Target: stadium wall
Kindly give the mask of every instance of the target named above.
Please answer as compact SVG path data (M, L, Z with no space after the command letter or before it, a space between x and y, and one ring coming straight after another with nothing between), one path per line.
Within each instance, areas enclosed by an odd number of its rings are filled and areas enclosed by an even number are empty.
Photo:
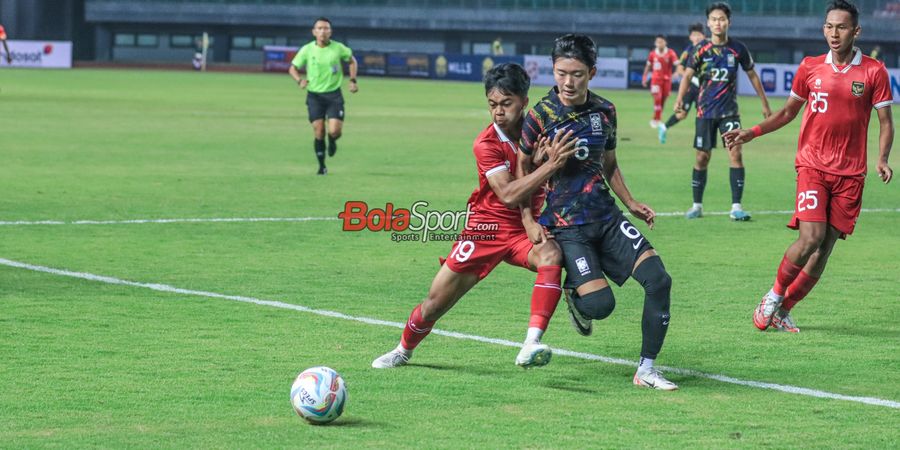
M161 34L210 32L216 39L216 61L245 63L252 59L258 62L261 57L251 56L252 50L261 55L263 45L282 44L271 40L281 39L289 45L299 46L311 39L309 29L314 18L324 15L332 19L335 29L335 37L357 50L474 54L489 52L491 42L498 36L503 39L505 54L546 54L555 36L575 31L588 33L597 40L602 56L628 58L634 61L643 61L655 35L661 33L669 35L671 47L680 50L687 42L684 36L688 25L704 19L697 15L586 11L475 9L403 6L364 6L342 7L331 4L318 6L261 2L247 3L212 3L197 1L174 2L158 0L131 2L123 0L86 0L84 17L89 23L114 33L156 32ZM822 52L821 17L735 16L732 35L748 43L758 61L774 63L798 63L804 55ZM897 31L897 20L868 16L863 18L864 31L860 44L867 52L876 44L880 45L889 66L897 66L900 52L900 35ZM164 49L144 48L141 53L149 61L168 60L175 57ZM115 59L116 51L97 44L98 58ZM236 48L241 44L246 44L250 38L251 48ZM115 45L115 38L104 41Z

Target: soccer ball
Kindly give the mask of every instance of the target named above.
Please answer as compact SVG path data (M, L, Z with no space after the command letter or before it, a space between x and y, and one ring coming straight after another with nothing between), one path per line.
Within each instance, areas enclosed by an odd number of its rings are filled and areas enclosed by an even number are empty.
M347 398L347 392L344 380L335 370L322 366L308 369L300 373L295 380L291 389L291 402L294 409L300 416L312 424L326 424L336 419L342 414Z

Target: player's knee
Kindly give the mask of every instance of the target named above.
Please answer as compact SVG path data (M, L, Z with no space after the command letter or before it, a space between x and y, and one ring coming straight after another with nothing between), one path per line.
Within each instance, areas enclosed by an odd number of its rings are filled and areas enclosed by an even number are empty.
M640 283L648 295L657 294L666 294L670 292L672 284L671 276L666 271L661 259L658 255L654 255L643 261L633 272L633 278Z
M594 320L602 320L612 314L616 304L614 295L610 287L608 287L580 296L580 301L577 303L578 309L584 316Z
M538 259L538 266L545 266L562 265L563 261L563 257L562 252L557 245L549 245L552 243L545 243L537 253Z
M705 169L708 165L710 158L709 152L702 151L698 151L696 157L696 163L701 169Z
M338 129L337 129L329 132L329 136L333 139L337 139L341 137L342 133L342 130Z
M815 230L807 233L803 233L799 236L798 241L804 253L811 253L817 251L824 245L825 237L825 233Z

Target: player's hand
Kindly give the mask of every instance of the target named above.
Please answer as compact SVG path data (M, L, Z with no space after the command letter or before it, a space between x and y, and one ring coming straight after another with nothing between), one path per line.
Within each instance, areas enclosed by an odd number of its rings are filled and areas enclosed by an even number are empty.
M525 225L526 233L529 239L532 244L539 244L546 241L549 237L544 227L534 222Z
M569 130L565 133L557 133L549 143L546 148L547 157L547 161L555 167L560 168L564 166L568 160L576 151L575 145L577 141L574 137L574 130Z
M646 88L648 85L648 79L646 78L642 78L642 86Z
M683 112L683 102L681 99L677 99L674 106L674 112L679 113L679 112Z
M763 107L763 117L766 118L770 117L772 114L772 112L768 104L764 104Z
M886 161L879 161L876 167L877 172L882 181L886 184L890 182L892 178L892 170Z
M354 81L350 81L349 84L349 90L351 93L355 93L358 92L358 84Z
M308 84L308 79L301 79L299 83L300 88L305 90L307 88Z
M635 217L645 222L651 230L654 228L655 212L647 205L633 200L631 203L627 205L630 213Z
M726 147L731 147L742 144L747 143L753 140L754 136L752 131L748 129L736 129L727 132L723 134L723 138L725 142Z

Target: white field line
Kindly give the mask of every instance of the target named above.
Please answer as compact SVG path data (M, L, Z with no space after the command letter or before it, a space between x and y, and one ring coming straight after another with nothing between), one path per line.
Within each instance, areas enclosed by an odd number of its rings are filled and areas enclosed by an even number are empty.
M211 292L183 289L164 284L135 282L112 277L40 266L0 258L0 265L56 275L110 284L142 288L163 292L235 301L291 310L373 325L403 328L404 323L348 315L339 312L309 308L304 306L243 296L229 295ZM670 367L661 367L663 370L681 375L709 379L731 384L755 388L773 390L793 394L820 398L842 400L896 409L900 409L900 402L870 397L851 396L795 386L740 379L718 374L712 374L693 370ZM448 337L516 348L521 347L520 343L512 341L437 329L433 329L432 333ZM619 365L636 367L634 361L581 352L554 348L554 354Z
M222 218L186 218L152 219L110 220L80 220L70 221L50 220L28 221L0 221L0 226L62 225L113 225L146 224L198 223L230 223L253 222L300 222L323 221L339 221L339 217L334 216L330 217L298 217ZM793 210L769 210L765 211L750 211L751 215L782 215L793 214ZM900 208L881 208L867 209L863 208L862 213L895 213L900 212ZM684 215L683 210L673 212L657 212L657 217L679 217ZM709 211L703 215L718 216L725 216L731 213L727 211Z

